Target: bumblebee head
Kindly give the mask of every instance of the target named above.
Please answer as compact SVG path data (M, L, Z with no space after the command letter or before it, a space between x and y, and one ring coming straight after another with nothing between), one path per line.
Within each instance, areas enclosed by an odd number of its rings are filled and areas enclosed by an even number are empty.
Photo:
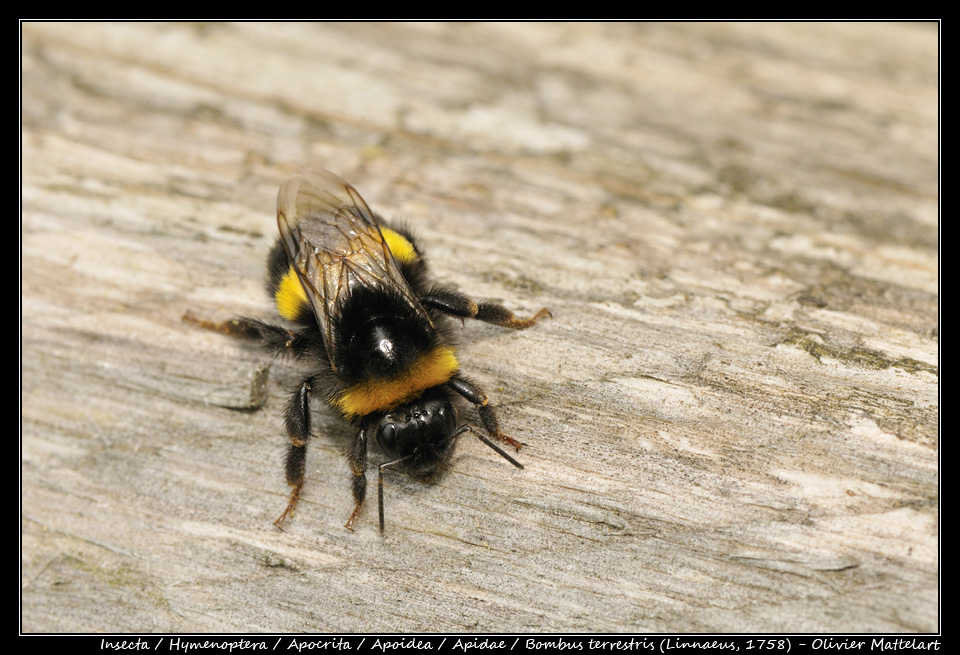
M399 465L407 474L416 479L425 480L434 476L449 457L453 448L457 431L457 414L453 403L443 393L428 393L420 398L384 415L379 422L375 438L380 449L390 461L385 466Z
M455 407L447 393L440 387L434 387L418 399L383 415L377 425L375 440L388 461L378 467L378 504L380 532L384 532L383 491L383 474L385 469L398 466L414 479L427 480L435 476L451 455L457 438L465 432L470 432L516 467L522 469L522 465L481 433L469 425L457 426L458 419Z

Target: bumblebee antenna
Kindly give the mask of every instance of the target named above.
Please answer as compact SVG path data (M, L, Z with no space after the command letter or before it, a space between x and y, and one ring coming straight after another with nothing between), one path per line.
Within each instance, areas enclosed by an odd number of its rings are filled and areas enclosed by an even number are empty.
M454 434L453 437L455 437L466 431L468 431L475 435L478 439L488 446L513 465L519 469L523 470L524 466L481 433L470 425L466 424L459 428Z
M469 425L465 424L457 429L453 434L448 437L445 441L452 441L458 436L465 432L470 432L480 440L517 468L523 470L524 466L510 455L494 443L486 436L476 429ZM378 503L379 527L381 535L384 533L385 524L383 502L383 490L384 470L403 463L413 455L406 455L406 456L384 463L378 466Z
M379 524L379 528L381 535L384 533L384 527L383 490L383 473L386 468L390 468L403 462L411 456L408 455L395 460L381 464L378 468L378 502Z

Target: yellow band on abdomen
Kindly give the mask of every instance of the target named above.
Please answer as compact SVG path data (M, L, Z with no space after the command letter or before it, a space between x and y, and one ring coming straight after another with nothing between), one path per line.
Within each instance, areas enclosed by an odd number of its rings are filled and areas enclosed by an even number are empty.
M412 243L402 235L388 228L381 227L381 232L388 247L397 261L401 263L406 263L415 261L418 256L416 251Z
M280 282L275 295L277 310L283 318L293 321L303 316L305 312L311 311L308 297L294 268L291 266Z

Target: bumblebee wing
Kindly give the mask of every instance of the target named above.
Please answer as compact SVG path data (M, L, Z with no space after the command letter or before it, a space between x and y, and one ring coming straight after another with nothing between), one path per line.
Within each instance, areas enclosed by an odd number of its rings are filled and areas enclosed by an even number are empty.
M334 352L338 337L337 328L340 310L359 286L374 289L390 288L410 305L411 309L430 322L429 317L401 272L381 232L377 218L356 190L336 175L324 170L312 170L291 178L281 186L278 198L278 226L284 247L310 301L322 332L327 353L334 370L338 368Z

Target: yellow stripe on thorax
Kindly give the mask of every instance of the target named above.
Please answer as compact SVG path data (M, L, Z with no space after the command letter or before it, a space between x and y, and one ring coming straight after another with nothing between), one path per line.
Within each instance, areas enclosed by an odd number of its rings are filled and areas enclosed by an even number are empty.
M279 283L275 296L277 310L282 317L291 321L295 320L305 312L310 310L309 301L297 274L292 265Z
M394 258L401 263L406 263L415 261L418 256L415 249L410 241L400 234L390 229L381 227L381 232L387 245L393 254Z
M359 383L344 391L335 401L336 406L346 418L361 416L374 412L392 409L419 396L427 389L447 382L458 369L459 365L454 350L447 346L439 346L422 355L407 371L393 379L374 379Z

